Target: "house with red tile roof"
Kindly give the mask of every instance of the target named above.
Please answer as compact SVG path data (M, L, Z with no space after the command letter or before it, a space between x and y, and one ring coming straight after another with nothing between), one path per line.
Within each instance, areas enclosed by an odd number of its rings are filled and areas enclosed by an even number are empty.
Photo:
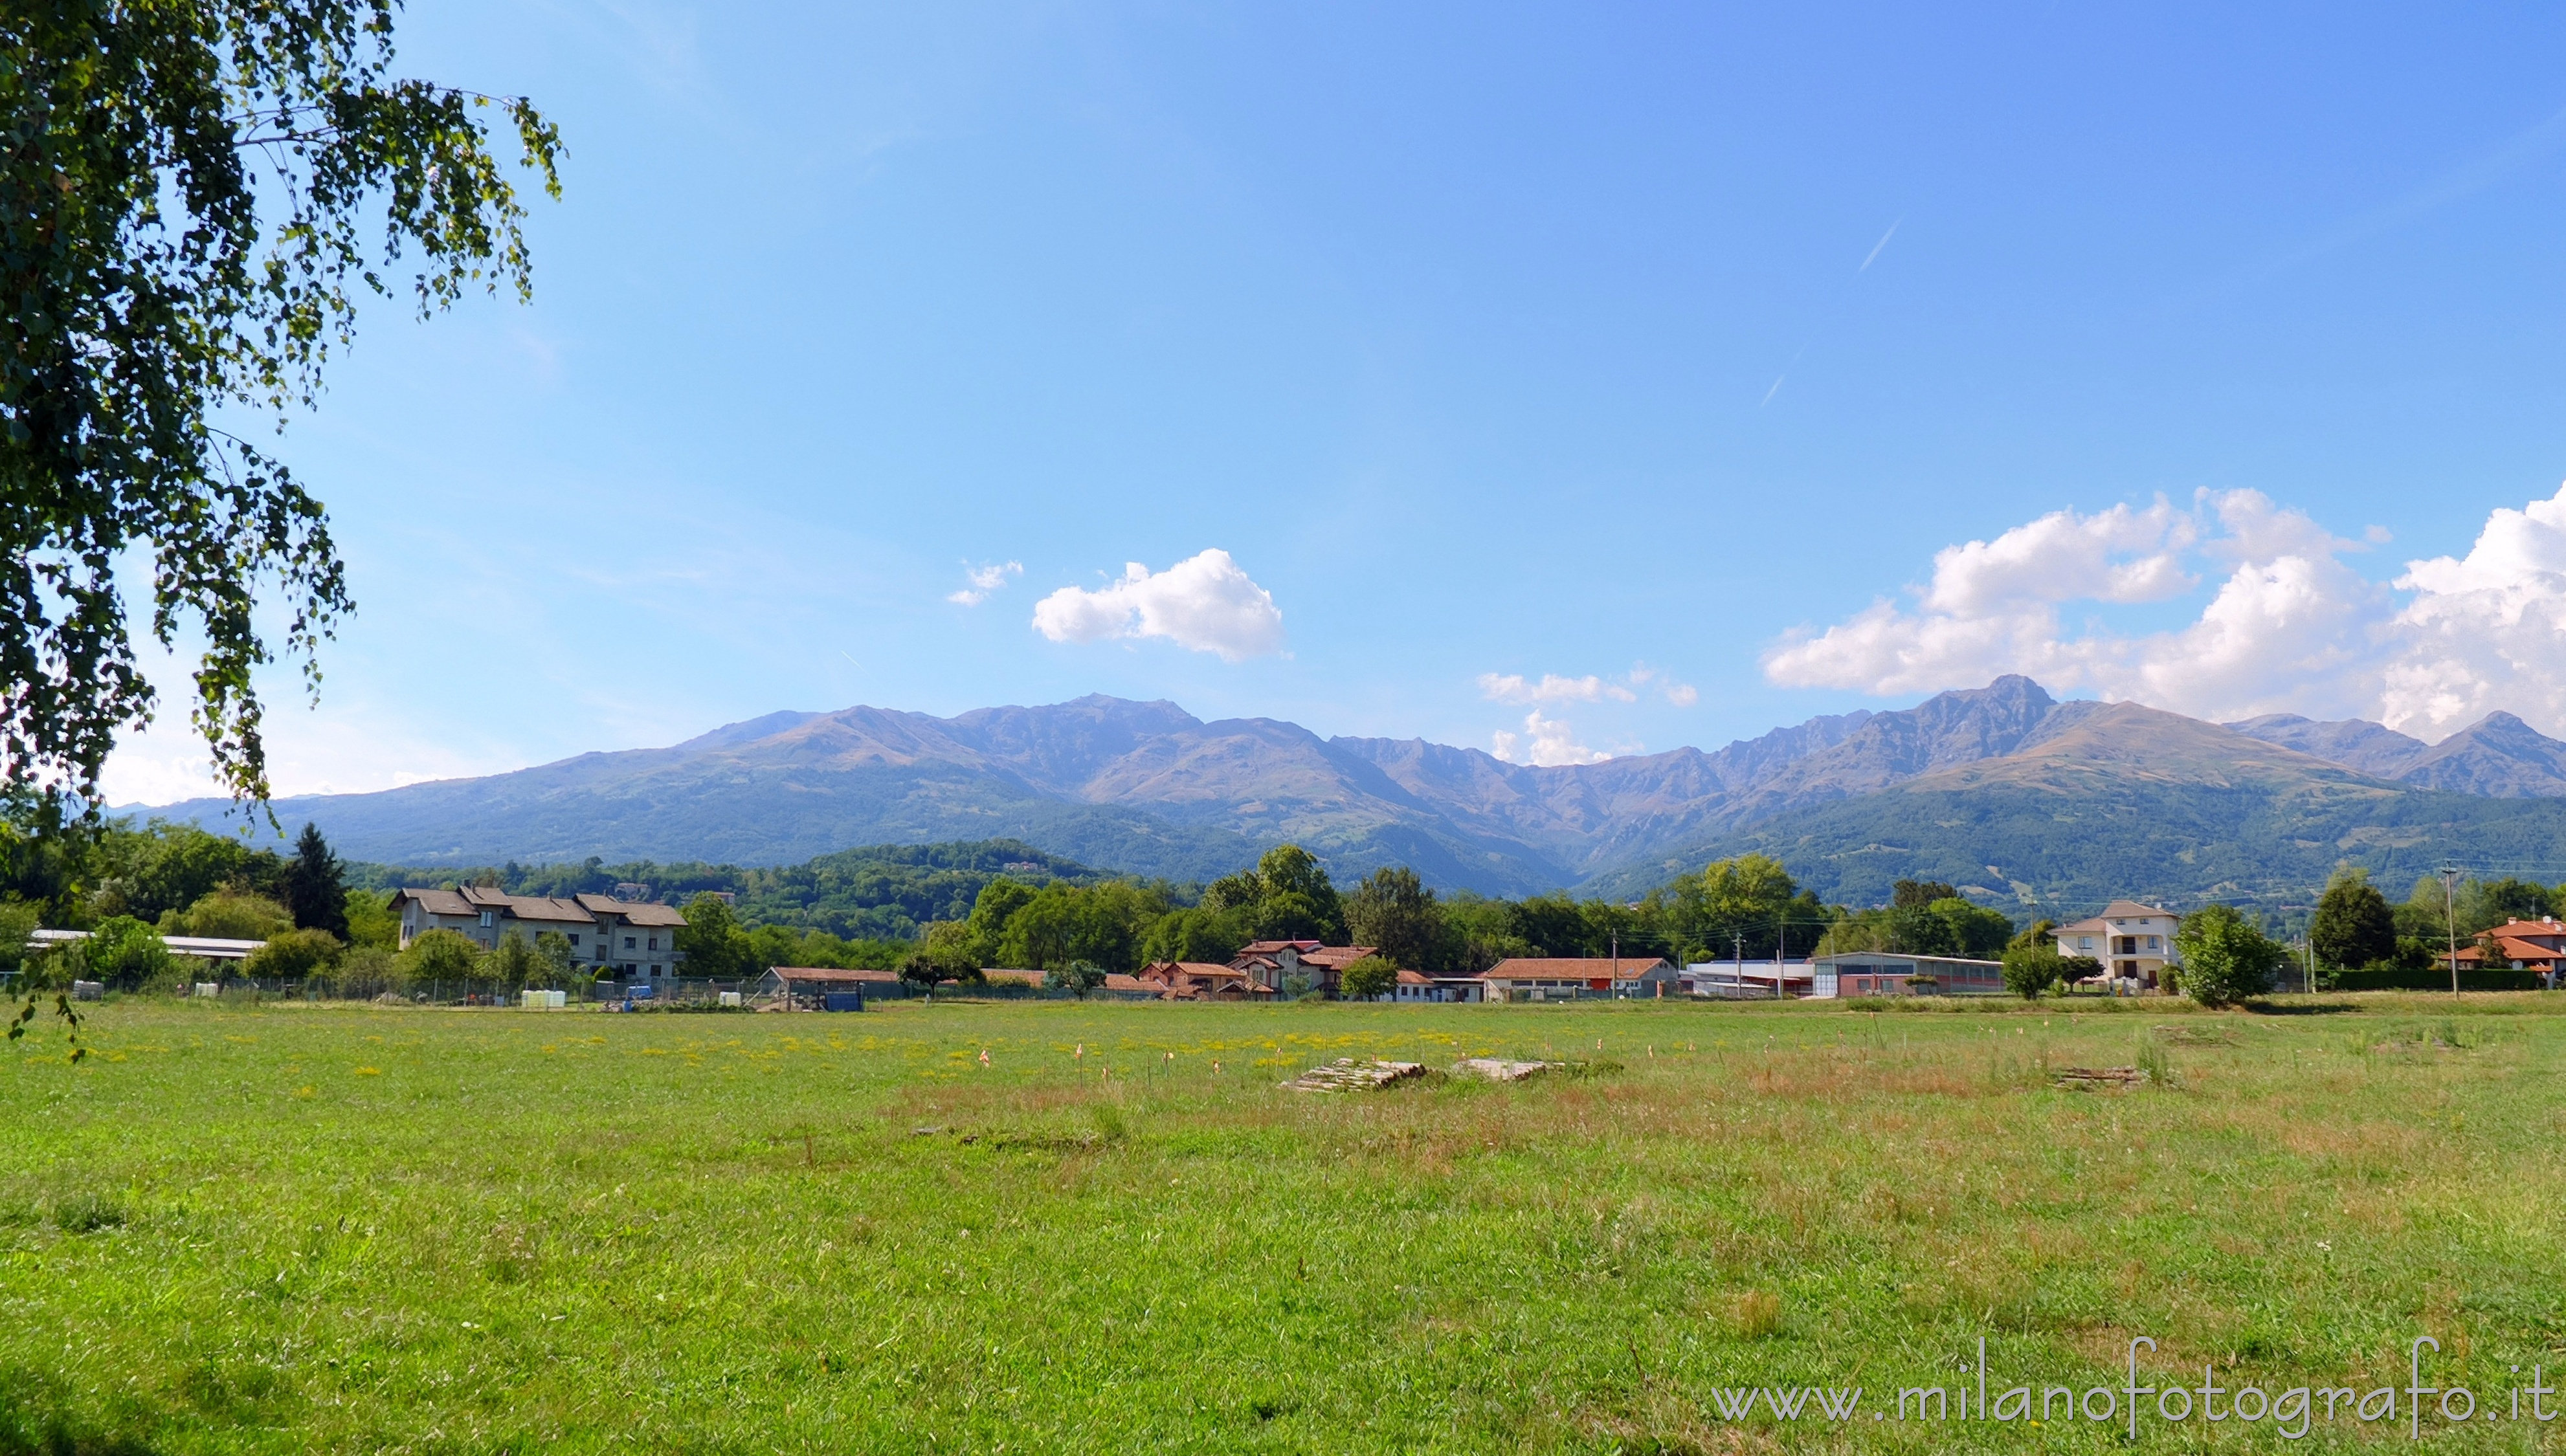
M2513 920L2480 933L2474 944L2459 948L2456 961L2461 968L2511 967L2536 971L2552 976L2566 967L2566 921L2548 920Z
M1501 961L1477 978L1484 988L1482 999L1489 1001L1538 1001L1595 998L1664 997L1670 987L1679 995L1683 988L1672 965L1662 957L1635 956L1606 958L1515 958Z
M1332 997L1338 994L1338 985L1345 966L1376 953L1377 947L1363 946L1330 947L1315 939L1256 941L1242 948L1229 964L1231 968L1245 973L1269 994L1284 994L1287 978L1306 977L1312 987Z
M1159 999L1173 1000L1249 1001L1269 997L1273 993L1254 981L1246 971L1222 964L1183 962L1156 962L1144 967L1138 978L1158 987Z

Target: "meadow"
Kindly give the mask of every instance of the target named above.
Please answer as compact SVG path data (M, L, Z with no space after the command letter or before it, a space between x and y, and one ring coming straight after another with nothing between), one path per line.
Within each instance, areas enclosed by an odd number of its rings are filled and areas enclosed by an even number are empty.
M1900 1387L1974 1394L1983 1338L1990 1390L2120 1387L2134 1335L2143 1384L2402 1388L2414 1338L2437 1338L2424 1383L2472 1387L2474 1419L2420 1423L2444 1448L2547 1450L2555 1438L2507 1393L2566 1354L2560 1122L2566 996L2376 996L2211 1015L2169 1003L1940 1005L1210 1006L1044 1002L886 1005L861 1015L669 1015L115 1001L95 1010L78 1067L49 1023L0 1057L1 1451L1480 1451L2093 1450L2130 1447L2119 1418L1895 1418ZM1449 1063L1485 1053L1583 1064L1515 1087L1436 1077L1366 1095L1309 1095L1277 1087L1299 1068L1344 1055ZM2409 1439L2407 1413L2363 1424L2349 1402L2294 1443L2264 1420L2141 1419L2137 1448L2348 1448ZM1863 1390L1849 1419L1736 1409L1739 1390ZM2128 1092L2061 1089L2063 1068L2147 1067L2154 1083Z

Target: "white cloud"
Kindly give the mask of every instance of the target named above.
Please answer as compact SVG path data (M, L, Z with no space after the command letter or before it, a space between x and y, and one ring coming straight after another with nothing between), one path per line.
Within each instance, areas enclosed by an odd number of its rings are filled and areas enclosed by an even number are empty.
M2413 732L2447 732L2498 708L2513 712L2553 735L2566 729L2566 487L2555 496L2517 510L2503 507L2492 512L2466 557L2412 561L2394 586L2415 594L2390 624L2402 649L2385 672L2384 710L2390 723Z
M1500 730L1492 735L1494 756L1503 761L1549 767L1599 762L1613 756L1575 743L1571 724L1546 718L1537 707L1526 715L1523 735Z
M1574 679L1546 673L1536 683L1519 674L1482 673L1476 681L1484 697L1493 701L1520 703L1538 703L1572 701L1595 702L1609 698L1625 702L1636 701L1637 694L1628 688L1594 675Z
M1775 683L1901 694L1979 684L2002 672L2024 672L2056 690L2084 689L2218 720L2284 710L2322 717L2363 716L2436 739L2501 707L2552 733L2566 732L2566 487L2550 500L2493 511L2467 557L2413 561L2390 588L2369 582L2340 559L2388 539L2378 527L2347 540L2254 491L2201 492L2191 512L2122 506L2089 517L2062 510L1998 536L1937 552L1931 582L1916 590L1913 607L1885 600L1822 631L1791 633L1764 654L1764 670ZM2071 632L2059 611L2066 602L2143 603L2181 595L2202 579L2193 568L2223 577L2194 620L2165 632L2123 633L2096 624Z
M1643 663L1635 666L1623 679L1616 681L1592 674L1577 678L1546 673L1536 681L1519 674L1481 673L1476 680L1483 697L1492 701L1531 704L1566 702L1639 701L1640 691L1653 685L1668 701L1678 706L1690 706L1699 700L1696 688L1678 683Z
M1021 575L1024 568L1016 561L974 567L967 560L963 563L968 586L948 595L945 600L966 607L975 606L1005 586L1009 575Z
M1668 702L1680 707L1690 707L1698 701L1699 693L1693 686L1673 681L1663 672L1643 664L1636 664L1627 678L1635 686L1647 686L1654 683Z
M1065 586L1036 604L1031 625L1053 641L1088 642L1109 638L1164 637L1192 650L1213 652L1229 662L1283 650L1282 616L1270 594L1250 579L1224 550L1210 549L1155 575L1141 563L1128 563L1124 578L1096 591Z
M2123 504L2089 518L2062 510L2008 531L1991 542L1973 541L1937 552L1933 579L1924 598L1927 610L1962 615L1981 614L2007 604L2089 599L2120 603L2150 602L2178 595L2195 584L2182 573L2178 552L2194 540L2195 523L2160 498L2144 512Z

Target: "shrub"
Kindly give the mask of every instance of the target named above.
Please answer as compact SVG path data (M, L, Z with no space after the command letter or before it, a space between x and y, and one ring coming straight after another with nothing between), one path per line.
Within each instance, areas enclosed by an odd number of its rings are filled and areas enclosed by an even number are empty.
M2026 1000L2036 999L2045 991L2063 979L2065 964L2053 944L2042 942L2007 948L2002 955L2003 975L2007 988Z
M251 977L289 980L301 980L325 970L336 962L344 948L338 937L325 930L300 928L269 937L263 946L248 957L245 970Z
M2185 994L2202 1006L2219 1007L2271 990L2278 967L2287 960L2288 950L2266 937L2231 906L2213 904L2184 917L2175 939L2184 961L2177 982Z
M382 945L360 944L348 948L322 979L324 987L338 995L370 999L400 988L403 983L397 955Z
M112 989L133 990L162 976L172 961L164 941L148 926L130 916L115 916L99 924L74 952L80 965L68 968L76 975L104 982Z
M1366 956L1345 967L1340 979L1340 992L1347 999L1369 1001L1389 996L1397 985L1397 968L1388 960L1379 956Z
M227 888L217 890L198 899L182 914L164 915L161 927L164 933L217 938L259 940L272 939L296 928L292 913L278 901L255 893Z
M440 928L426 931L415 937L408 949L400 953L399 960L402 979L411 984L467 981L477 972L482 952L470 939L453 930Z

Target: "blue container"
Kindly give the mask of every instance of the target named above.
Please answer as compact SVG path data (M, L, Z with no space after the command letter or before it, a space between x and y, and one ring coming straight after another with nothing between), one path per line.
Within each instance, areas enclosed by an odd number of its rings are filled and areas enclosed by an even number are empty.
M830 1012L862 1012L865 1008L865 999L862 991L825 993L823 997L823 1010Z

